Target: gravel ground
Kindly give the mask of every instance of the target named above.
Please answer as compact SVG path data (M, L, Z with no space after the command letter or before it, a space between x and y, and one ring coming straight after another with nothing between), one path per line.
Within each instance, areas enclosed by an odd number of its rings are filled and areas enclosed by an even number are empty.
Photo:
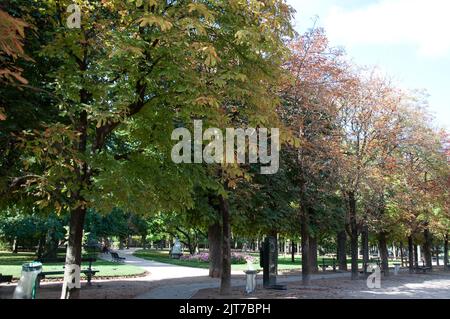
M309 286L304 286L300 282L287 284L287 290L271 290L263 289L260 285L257 289L251 296L244 293L244 287L234 287L232 296L219 296L216 289L203 289L197 292L192 298L197 299L243 298L280 299L450 299L450 273L440 272L434 272L427 274L401 274L381 279L381 289L368 289L365 279L353 281L347 278L340 278L320 279L312 281Z

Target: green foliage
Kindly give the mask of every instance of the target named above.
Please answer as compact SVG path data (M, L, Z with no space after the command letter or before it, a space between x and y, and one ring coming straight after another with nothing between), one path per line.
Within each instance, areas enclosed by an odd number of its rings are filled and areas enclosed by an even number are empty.
M64 237L65 231L63 226L65 222L54 214L50 214L46 216L42 216L42 214L36 211L32 211L31 213L27 213L26 210L15 207L10 207L10 208L2 212L2 217L0 220L0 239L8 243L10 248L15 240L17 245L32 248L38 245L39 241L43 238L47 241L47 237L51 237L57 241L62 240Z

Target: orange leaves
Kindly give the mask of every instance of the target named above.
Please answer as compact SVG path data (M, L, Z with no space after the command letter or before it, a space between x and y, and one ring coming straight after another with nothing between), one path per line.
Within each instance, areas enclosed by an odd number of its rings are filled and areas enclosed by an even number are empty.
M29 25L22 20L11 17L7 12L0 10L0 48L5 54L10 56L15 59L22 55L24 55L23 44L22 42L25 36L25 32L24 29Z
M5 113L3 112L5 112L4 108L0 107L0 121L2 121L6 120L7 117Z
M23 47L23 41L25 37L25 29L29 25L21 20L13 17L0 9L0 56L5 55L10 57L14 60L21 58L30 59L25 53ZM28 81L21 75L22 69L15 66L12 63L4 62L0 71L0 80L2 79L10 83L16 81L20 82L22 84L28 84ZM0 112L0 121L2 117Z

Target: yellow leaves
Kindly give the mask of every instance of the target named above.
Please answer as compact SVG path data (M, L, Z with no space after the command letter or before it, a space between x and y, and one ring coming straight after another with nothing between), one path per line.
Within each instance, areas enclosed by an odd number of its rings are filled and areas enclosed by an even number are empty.
M209 67L214 67L218 64L216 63L221 61L221 60L217 53L217 52L214 46L208 43L198 42L194 42L191 46L193 50L197 50L205 59L205 65Z
M170 21L168 21L162 17L151 14L146 14L146 15L137 21L139 22L141 27L150 26L157 26L162 32L167 31L171 29L173 25Z
M139 57L143 57L143 49L142 49L138 47L129 45L127 47L125 44L125 46L116 48L110 53L109 58L111 58L119 56L119 57L124 56L130 56L130 52L131 54L131 56Z
M235 38L238 43L242 43L245 42L248 36L249 32L246 30L240 30L235 33Z
M124 50L128 51L138 56L143 56L143 50L141 48L133 46L127 46Z
M214 13L207 8L204 4L198 3L192 3L188 5L188 12L191 13L196 12L202 16L203 16L205 20L209 22L213 22L214 20Z
M151 6L155 6L159 3L158 2L157 0L149 0L145 1L143 0L136 0L136 7L141 7L145 4L148 4L151 8ZM132 1L134 0L130 1L130 2L134 2Z
M50 203L46 200L39 200L34 203L39 206L40 209L42 209L48 206L49 204Z
M201 97L200 97L195 100L196 104L201 105L199 106L204 106L208 105L217 108L219 108L219 104L216 98L211 96L203 96Z
M217 62L221 60L220 59L214 47L212 46L205 46L207 47L203 47L201 50L206 56L205 63L208 67L212 67L216 66Z

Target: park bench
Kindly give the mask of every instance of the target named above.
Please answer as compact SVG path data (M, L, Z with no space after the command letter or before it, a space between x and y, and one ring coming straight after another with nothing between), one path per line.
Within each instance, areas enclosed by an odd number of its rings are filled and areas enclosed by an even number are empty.
M428 271L431 271L432 268L431 267L423 266L417 266L419 267L415 267L416 272L420 272L425 273Z
M12 275L8 275L4 276L1 274L0 275L0 283L5 283L3 282L9 283L11 282L13 277Z
M96 261L96 258L83 258L82 257L81 262L88 262L88 268L86 269L82 269L79 273L86 275L89 286L91 283L92 277L96 275L96 273L100 271L92 269L92 263ZM48 271L39 273L39 274L36 279L36 286L39 287L40 283L41 280L46 278L46 276L59 275L64 275L64 270L60 271ZM35 260L43 264L58 263L63 263L65 262L65 258L54 258L50 259L41 259Z
M323 258L322 259L322 263L320 264L320 268L321 266L323 272L325 272L328 267L331 267L335 273L336 271L336 260L334 258L331 260Z
M123 257L121 257L117 254L119 253L114 252L110 252L112 259L115 262L122 262L127 258Z
M416 273L420 272L425 273L428 271L431 271L432 269L433 268L429 267L426 266L424 261L422 259L422 266L416 266L415 269Z

